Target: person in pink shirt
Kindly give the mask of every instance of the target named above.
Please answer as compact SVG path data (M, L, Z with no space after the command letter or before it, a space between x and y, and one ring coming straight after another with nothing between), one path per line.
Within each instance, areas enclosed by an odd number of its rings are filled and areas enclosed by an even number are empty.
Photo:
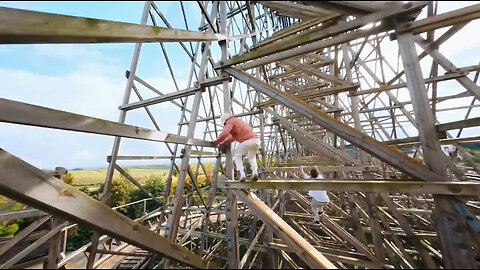
M235 141L240 142L233 153L236 166L240 173L240 181L245 181L246 177L243 164L243 156L247 155L251 165L252 171L252 177L253 181L258 181L258 167L256 159L256 154L259 148L260 143L257 135L250 126L240 119L234 118L228 113L221 114L220 122L224 125L224 129L213 143L215 147L221 144L229 144Z

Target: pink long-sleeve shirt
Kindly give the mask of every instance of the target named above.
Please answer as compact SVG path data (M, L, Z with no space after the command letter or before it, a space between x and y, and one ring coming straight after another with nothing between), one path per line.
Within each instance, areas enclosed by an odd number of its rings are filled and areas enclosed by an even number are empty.
M235 118L229 118L226 122L223 130L218 137L213 143L217 145L222 143L227 144L231 143L235 141L240 142L251 139L258 138L257 134L253 130L250 126L243 121L239 119Z

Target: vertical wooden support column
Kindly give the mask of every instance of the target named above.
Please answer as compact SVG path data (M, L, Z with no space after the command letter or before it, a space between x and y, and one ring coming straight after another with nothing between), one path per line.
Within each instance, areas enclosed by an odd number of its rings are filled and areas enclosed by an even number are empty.
M203 222L203 226L202 228L203 234L202 234L200 243L199 247L201 254L201 255L205 255L204 250L206 239L206 235L205 235L208 231L208 227L210 216L210 214L213 202L215 196L216 186L217 188L218 175L220 171L221 163L221 153L219 153L217 157L216 163L214 169L211 184L209 191L209 193L207 199L206 212L206 216Z
M229 269L238 269L239 261L238 256L239 252L238 247L239 247L238 242L238 217L237 200L235 195L230 189L227 193L226 210L227 243L228 265Z
M353 194L349 194L347 199L350 207L350 212L352 217L354 221L354 229L355 237L365 244L366 242L366 237L361 224L359 215L356 208ZM351 62L351 58L349 54L349 49L347 44L342 44L342 50L346 73L346 78L348 82L352 83L353 81L352 77ZM351 103L352 115L354 120L355 130L363 131L361 125L359 116L358 103L358 98L355 94L350 96ZM375 253L380 260L384 262L384 254L377 254L378 249L382 246L382 239L378 239L378 233L377 229L379 228L378 218L377 221L374 225L373 223L372 231L372 235L374 242ZM361 150L357 148L356 151L356 158L360 160L362 164L367 164L367 157L365 153ZM370 199L368 205L370 211ZM377 209L372 209L375 213ZM349 92L352 94L354 91ZM370 197L372 195L367 195Z
M367 201L368 211L370 218L368 222L370 226L372 234L372 240L376 257L378 259L382 262L385 262L386 254L386 249L384 245L384 238L381 232L381 226L380 221L378 216L376 199L378 194L372 193L366 193ZM352 96L352 113L354 118L355 124L355 128L361 132L362 132L362 129L359 118L358 105L358 100L357 96ZM362 163L363 164L367 164L368 158L365 153L358 149L358 155ZM348 56L347 57L346 61L348 61L347 70L347 78L350 72L350 82L351 80L351 74L350 61ZM368 172L363 172L363 177L366 179L371 179L374 177ZM349 55L348 52L351 48L347 47L345 44L342 48L344 51L344 55ZM356 232L360 233L359 231Z
M265 167L266 165L265 149L264 122L264 114L263 112L259 114L260 126L260 136L261 148L262 162L262 166ZM271 228L267 226L265 236L265 241L267 248L273 241L273 232ZM268 268L276 268L275 263L275 258L274 253L268 253L267 256L267 261L265 266ZM272 204L270 197L270 190L263 190L266 204L271 208ZM256 77L260 80L260 72L261 72L260 68L256 68ZM256 99L259 103L261 99L261 94L257 91Z
M181 211L185 201L183 194L183 192L185 185L185 181L189 168L189 162L191 151L191 146L185 145L184 151L174 198L172 202L171 211L168 220L166 230L166 235L170 240L174 241L177 235L178 231L179 220L181 215ZM199 91L195 93L188 126L187 137L193 138L195 132L201 100L203 91ZM204 46L199 73L199 80L204 80L206 76L208 61L208 57L210 53L211 41L206 41ZM218 9L214 3L211 13L211 17L216 17ZM168 261L165 260L164 267L168 267Z
M238 218L237 199L234 193L228 189L227 194L226 209L227 243L228 265L229 269L237 269L239 266L239 254L238 231ZM220 24L220 30L221 34L228 35L227 30L227 17L226 2L221 1L219 2L215 2L214 5L219 4ZM231 94L229 86L229 81L225 80L223 83L224 109L224 113L232 113L231 98ZM233 159L231 147L228 147L226 153L226 177L230 179L234 179L233 170ZM224 64L227 60L228 54L228 45L226 39L219 42L222 54L221 60ZM221 75L226 74L222 69Z
M63 233L60 231L50 238L49 242L49 246L48 261L46 265L46 269L55 269L59 268L57 267L61 250L62 239ZM61 225L62 225L63 221L63 219L57 216L54 216L51 220L51 228L52 230L56 228Z
M177 236L178 232L179 221L182 213L182 208L185 203L185 198L183 195L186 177L189 170L189 162L192 146L186 145L184 149L183 156L174 197L172 200L171 210L167 221L166 234L167 238L174 242ZM203 91L197 91L195 94L191 111L190 116L187 133L187 137L193 138L195 131ZM210 52L211 42L205 42L200 67L198 79L200 81L206 79L206 74L208 62L208 56ZM216 4L212 8L211 17L216 17L218 10ZM170 260L166 259L163 263L163 268L169 268ZM183 107L182 114L185 114L185 107ZM192 63L192 68L194 68L195 63ZM173 158L172 164L173 166L174 159ZM186 106L185 102L184 106Z
M175 195L172 202L171 212L167 223L166 232L167 237L173 242L175 242L178 230L179 221L181 214L181 212L185 199L183 195L186 180L187 172L189 168L189 162L192 145L186 145L184 149L184 155L182 159ZM202 92L199 91L195 93L192 111L188 127L187 137L193 138L197 121L198 113L200 107L201 99Z
M358 103L358 96L356 95L350 95L351 106L352 112L352 116L354 120L354 124L355 128L356 129L363 132L359 116ZM347 74L346 78L349 83L352 83L353 81L352 77L351 62L352 61L350 57L348 47L350 45L344 44L342 44L343 57L345 64L346 76ZM363 165L364 164L365 164L367 159L365 153L360 150L361 149L356 148L356 152L357 154L356 159L360 159ZM352 90L349 94L353 94L356 90Z
M444 154L441 150L436 131L434 118L427 97L427 93L416 50L414 37L412 33L409 32L398 35L398 42L407 81L407 86L409 90L415 115L420 140L422 147L425 162L430 170L447 179L446 166L444 158ZM433 212L434 224L441 244L443 261L445 268L476 268L472 246L469 239L468 230L465 219L458 214L454 209L450 201L448 196L440 196L436 195L434 199L436 207ZM431 179L431 181L439 181L439 179Z
M369 217L369 223L371 228L372 234L372 240L374 247L375 254L376 258L380 260L381 262L385 262L385 248L383 244L384 243L383 236L381 233L381 229L378 216L376 198L377 194L373 193L366 193Z
M266 160L265 143L264 124L264 114L263 112L259 114L260 128L260 146L261 154L262 166L265 167L266 167ZM261 95L258 91L257 93L257 102L260 102L261 99ZM259 74L260 70L258 68L257 72L257 76L261 75Z
M173 151L170 151L172 155L169 172L167 178L164 195L163 200L165 203L162 205L159 220L159 225L164 221L165 215L164 209L166 210L172 182L172 176L175 169L179 169L176 163L175 157L177 153L179 145L177 144L173 147ZM188 84L186 85L190 86L192 81L195 70L196 64L197 53L201 43L197 43L195 50L195 53L193 57L189 75ZM185 118L185 114L187 110L186 105L187 107L188 96L182 103L181 110L181 114L179 122L183 122ZM178 124L177 134L180 135L183 127L183 125ZM206 17L202 17L201 23L202 25Z
M360 217L356 207L354 195L352 194L348 194L347 197L348 203L350 210L350 214L353 221L353 225L354 233L355 237L359 240L366 246L367 242L365 234L362 225L360 221Z
M111 185L120 144L121 137L115 137L114 143L112 149L111 155L111 159L108 167L105 181L104 188L100 196L100 200L104 203L109 203L110 199L110 195ZM131 92L141 49L143 43L136 43L134 51L130 68L130 75L128 78L123 99L122 106L128 104L130 99ZM92 236L92 240L88 258L86 268L89 269L93 268L94 263L98 246L100 235L99 233L95 231ZM148 16L152 1L145 1L141 22L142 25L146 25ZM127 110L121 110L118 123L124 123L126 118Z

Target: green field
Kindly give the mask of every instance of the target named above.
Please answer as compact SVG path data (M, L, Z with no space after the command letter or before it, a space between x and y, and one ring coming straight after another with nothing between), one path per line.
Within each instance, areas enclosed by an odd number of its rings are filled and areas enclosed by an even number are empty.
M105 168L103 169L79 170L70 171L74 177L72 185L75 186L81 186L100 185L104 183L106 177L107 169ZM124 167L123 169L127 171L133 178L143 184L147 177L151 175L155 175L160 176L169 174L167 169L163 169L139 167ZM117 171L115 171L113 179L119 179L122 175Z

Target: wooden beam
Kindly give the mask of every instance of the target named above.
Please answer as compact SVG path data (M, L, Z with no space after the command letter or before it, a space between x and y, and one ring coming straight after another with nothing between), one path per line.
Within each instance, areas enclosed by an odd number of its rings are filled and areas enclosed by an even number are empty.
M405 25L397 30L398 34L405 32L411 32L416 35L425 32L441 28L448 26L471 21L480 18L480 4L477 4L433 16L430 16L424 19L416 21L410 23Z
M46 216L36 220L27 227L18 233L11 239L7 242L1 245L0 250L0 256L4 254L6 252L11 248L24 239L39 227L51 218L51 216Z
M94 43L157 42L198 41L219 40L224 37L221 35L151 26L87 18L24 10L0 7L0 44L29 44L52 43Z
M400 54L401 55L411 99L414 110L416 123L422 148L424 159L430 170L443 177L440 181L447 181L447 167L446 158L440 147L437 136L437 131L435 127L435 119L428 103L427 93L415 46L415 38L411 32L406 32L398 35L398 42ZM438 234L441 246L444 265L447 268L475 268L476 266L472 245L466 223L466 219L458 213L451 203L455 200L449 196L434 195L435 206L434 215L435 223L435 228ZM466 77L461 77L459 80L468 84L461 84L470 91L477 94L477 99L480 95L480 88ZM435 59L434 55L441 56L437 49L429 52L439 64L447 70L446 63ZM431 178L426 181L436 181ZM416 40L422 39L419 35ZM454 68L453 64L448 68ZM469 89L469 85L474 87Z
M221 64L229 66L245 62L262 57L279 54L287 50L292 49L296 53L286 55L280 59L274 59L277 60L283 60L300 54L318 50L321 49L316 42L322 42L333 36L339 36L351 30L347 35L353 40L356 33L360 33L357 31L352 31L369 23L381 20L393 16L412 12L421 8L426 5L426 2L421 2L411 4L379 11L356 19L348 22L342 22L321 30L304 36L300 35L295 35L288 37L288 39L283 40L281 44L272 44L247 53L243 55L238 55ZM303 46L306 51L297 51L298 47L305 44L312 45L307 47ZM374 31L379 32L380 28L374 28ZM338 16L337 14L333 13L332 18ZM362 36L366 34L361 31L362 32Z
M334 265L292 228L271 209L262 202L255 194L246 192L248 191L234 189L233 191L238 198L247 204L252 211L256 213L258 217L272 229L282 240L286 242L288 246L298 254L300 258L304 260L311 268L332 269L336 268Z
M214 146L211 142L167 133L159 131L139 127L82 115L29 104L0 98L0 122L4 122L66 130L123 137L146 140L189 145L197 145L210 147Z
M165 102L170 101L192 95L194 95L196 91L205 91L205 88L219 84L220 84L225 80L231 79L224 76L216 76L218 77L213 77L197 83L197 86L191 87L186 89L173 92L156 97L132 103L125 105L119 107L120 110L130 110L140 108Z
M318 166L318 170L323 173L324 172L341 172L362 171L366 171L373 172L378 171L378 168L374 166ZM298 172L299 168L299 166L293 166L291 167L269 167L263 168L264 173L265 172L288 172L293 171ZM305 166L306 171L309 167ZM313 166L312 166L309 168L313 168Z
M301 94L297 95L296 97L302 100L307 101L311 99L327 96L337 94L344 92L353 91L357 89L361 85L357 84L345 84L343 85L320 89L313 91L309 93ZM278 102L273 99L265 102L262 102L257 105L258 107L273 106L278 104Z
M124 216L102 203L73 188L57 178L51 177L40 170L1 149L0 151L0 193L18 201L47 212L59 215L87 227L92 227L97 231L107 234L126 242L153 252L162 254L166 257L177 260L191 266L201 268L216 267L213 263L205 261L199 256L173 243L167 239L153 232L148 228Z
M287 190L323 190L336 191L359 192L372 192L395 193L424 194L439 194L465 196L475 196L480 194L480 183L474 182L434 182L412 181L400 181L354 180L336 180L324 179L320 181L316 180L297 180L282 179L278 180L260 180L256 182L222 181L218 182L218 188L231 189L264 189Z
M280 14L292 17L303 19L310 19L325 16L331 14L328 10L316 7L304 5L287 1L259 1L259 3L271 9L276 11Z

